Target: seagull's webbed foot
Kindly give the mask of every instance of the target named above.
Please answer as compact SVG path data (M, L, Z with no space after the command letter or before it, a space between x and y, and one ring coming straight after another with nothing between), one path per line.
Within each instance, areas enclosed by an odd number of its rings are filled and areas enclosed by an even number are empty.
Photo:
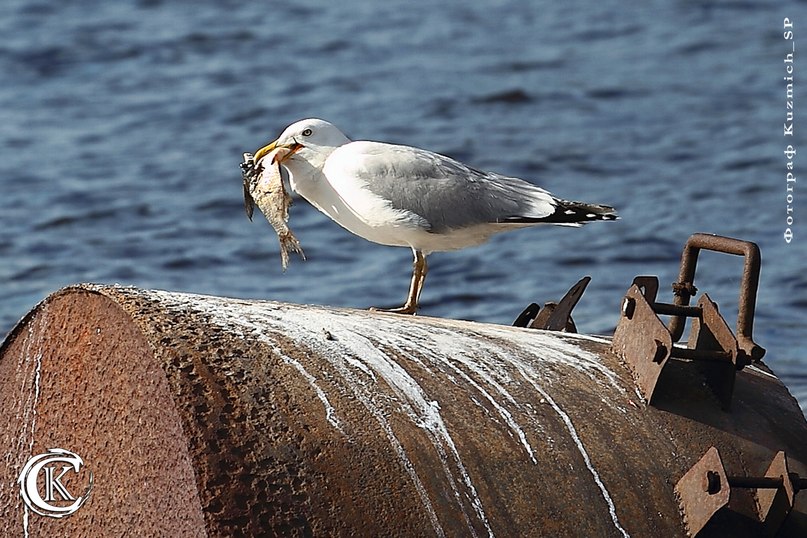
M403 314L416 314L419 305L409 305L405 304L404 306L389 309L376 307L371 307L369 310L373 312L383 312Z

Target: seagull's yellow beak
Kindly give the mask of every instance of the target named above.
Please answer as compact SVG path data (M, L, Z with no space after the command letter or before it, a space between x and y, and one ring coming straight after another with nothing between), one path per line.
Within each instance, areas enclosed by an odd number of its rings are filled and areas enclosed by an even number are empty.
M279 147L286 148L291 150L276 161L280 163L287 159L296 152L303 148L303 145L295 142L279 145L277 140L257 150L254 155L254 161L257 163L264 157Z

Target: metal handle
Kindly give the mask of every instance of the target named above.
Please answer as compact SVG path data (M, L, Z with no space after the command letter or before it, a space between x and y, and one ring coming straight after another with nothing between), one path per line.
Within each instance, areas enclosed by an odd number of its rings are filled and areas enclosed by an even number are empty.
M734 255L744 256L744 265L738 303L739 307L736 330L737 339L741 354L745 355L742 365L759 360L765 355L765 349L755 343L752 337L755 308L761 261L760 249L755 243L712 234L696 233L689 238L683 250L678 281L673 286L675 305L688 307L692 296L698 289L693 285L699 252L703 249ZM674 342L680 340L687 319L682 316L676 316L671 319L669 330ZM738 356L738 367L741 364Z

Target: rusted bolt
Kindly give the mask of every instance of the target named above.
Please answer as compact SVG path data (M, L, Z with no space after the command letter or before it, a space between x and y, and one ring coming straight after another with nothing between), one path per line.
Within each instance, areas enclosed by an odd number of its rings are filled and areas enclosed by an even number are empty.
M794 487L794 491L798 492L802 490L807 489L807 478L802 478L796 473L789 473L789 477Z
M672 290L674 295L677 296L687 297L687 299L693 296L697 293L698 289L692 282L673 282L672 285Z
M705 490L709 495L713 495L717 493L721 490L721 482L719 473L714 471L707 471L706 476L706 485Z
M738 342L741 341L745 346L745 350L747 351L747 355L754 361L760 361L765 354L766 350L760 346L756 344L749 338L742 336L738 336Z
M632 319L635 312L636 304L636 300L630 297L624 297L622 305L622 314L628 319Z

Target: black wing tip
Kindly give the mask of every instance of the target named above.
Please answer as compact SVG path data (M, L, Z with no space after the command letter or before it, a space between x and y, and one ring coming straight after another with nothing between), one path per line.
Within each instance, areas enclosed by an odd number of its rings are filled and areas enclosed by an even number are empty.
M586 213L585 218L596 221L597 220L609 221L616 220L620 220L621 218L616 212L615 208L608 206L598 206L603 210L600 212L592 212Z
M555 210L552 214L547 217L548 221L563 223L578 223L583 224L594 221L612 221L620 219L614 207L606 205L559 200Z
M541 223L552 224L581 225L596 221L611 221L622 220L613 207L602 205L585 204L576 202L560 202L556 207L554 212L543 217L535 217L513 216L502 220L502 222L513 223L536 224Z

